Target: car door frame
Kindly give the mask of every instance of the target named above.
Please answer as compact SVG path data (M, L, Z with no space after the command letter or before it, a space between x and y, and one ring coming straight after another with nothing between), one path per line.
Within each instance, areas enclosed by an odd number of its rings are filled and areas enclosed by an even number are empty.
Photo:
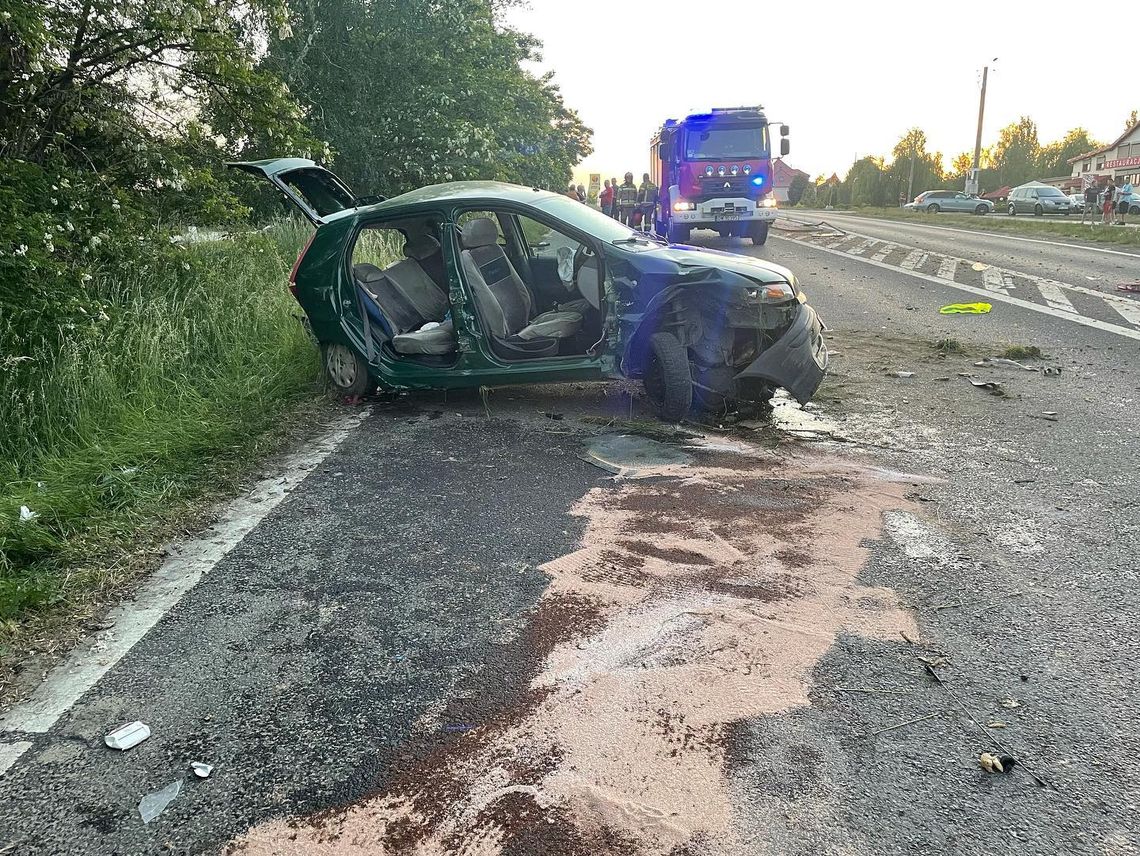
M564 375L578 376L584 379L594 379L614 373L615 357L608 350L604 331L610 311L604 288L606 265L602 242L596 238L539 209L514 201L484 198L465 200L452 209L444 230L450 230L446 245L448 267L456 272L463 295L463 309L457 313L453 297L453 317L458 335L461 322L468 339L468 347L479 354L486 369L520 375L537 375L536 380L548 379L553 380ZM600 300L602 315L602 331L597 344L586 353L518 360L505 360L494 352L490 344L490 335L479 315L473 292L464 275L461 255L462 251L458 221L463 214L472 211L498 215L502 213L523 215L592 247L598 257ZM461 335L460 340L462 353L465 338ZM511 240L499 222L506 240Z

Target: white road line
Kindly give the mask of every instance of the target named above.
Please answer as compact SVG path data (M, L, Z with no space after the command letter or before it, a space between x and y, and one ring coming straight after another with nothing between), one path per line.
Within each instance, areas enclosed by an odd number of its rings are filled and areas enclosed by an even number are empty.
M950 257L945 257L941 262L936 275L939 279L954 281L958 263L958 259Z
M989 266L982 271L983 277L983 284L986 290L1008 295L1010 293L1005 286L1005 282L1000 269Z
M54 669L29 699L13 707L0 721L0 732L45 733L107 672L207 573L321 464L369 413L365 410L338 421L334 429L287 460L279 473L256 484L249 493L225 507L222 519L199 538L174 545L172 554L138 592L134 600L111 610L107 619L114 624L95 645L94 641L73 651L67 660ZM15 742L0 745L0 774L15 762L30 744Z
M1049 280L1038 280L1034 283L1049 307L1076 314L1076 309L1065 294L1059 283Z
M883 261L894 249L901 249L894 244L884 243L883 247L873 255L870 257L876 261Z
M921 267L928 257L928 253L916 249L909 252L905 258L900 262L900 266L906 269L911 270Z
M866 238L856 245L844 251L848 254L860 256L868 249L875 244L879 242L878 239Z
M954 233L984 236L1060 247L1068 249L1077 249L1105 254L1140 258L1140 253L1134 253L1061 241L1054 241L1026 237L1010 233L993 233L981 231L920 223L916 223L904 220L884 220L876 218L848 215L846 219L858 221L862 220L892 226L910 226ZM844 219L841 215L838 219Z
M994 301L1006 303L1032 311L1073 322L1085 326L1116 334L1140 342L1140 331L1066 312L1007 295L960 283L944 277L933 276L916 271L907 271L892 265L867 259L860 259L863 263L908 276L939 284ZM789 240L819 251L841 256L849 254L784 236L773 236L785 240Z
M1135 325L1140 326L1140 305L1129 302L1114 301L1109 303L1122 317L1130 323Z

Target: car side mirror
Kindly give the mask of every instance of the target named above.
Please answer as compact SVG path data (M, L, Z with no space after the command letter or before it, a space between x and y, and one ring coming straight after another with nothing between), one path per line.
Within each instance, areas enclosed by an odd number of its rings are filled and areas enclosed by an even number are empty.
M789 126L786 124L782 124L780 127L780 135L783 137L787 137L790 132Z
M790 141L785 137L783 137L780 142L780 148L781 156L785 156L789 154L790 148Z

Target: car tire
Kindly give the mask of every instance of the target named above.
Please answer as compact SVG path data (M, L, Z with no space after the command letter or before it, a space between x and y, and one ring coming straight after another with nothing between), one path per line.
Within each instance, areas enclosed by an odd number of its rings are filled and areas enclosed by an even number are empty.
M752 224L749 230L749 236L754 246L760 246L764 245L768 237L769 233L770 224L765 222Z
M359 397L371 391L376 387L370 375L368 364L361 356L347 346L337 343L325 343L321 345L322 371L328 387L337 394L349 397Z
M1140 205L1131 205L1128 210L1128 213L1132 215L1140 215Z
M1043 216L1044 212L1043 207L1039 204L1035 206L1033 214L1038 217Z
M977 215L986 215L988 212L988 206L979 204L975 209L974 212Z
M936 214L940 212L940 206L936 203L929 205L926 209L928 213Z
M687 350L672 333L662 331L653 334L650 338L643 382L647 397L659 417L667 422L679 422L687 415L692 405L693 385Z
M1012 217L1012 216L1016 216L1016 207L1011 203L1008 207L1008 215Z

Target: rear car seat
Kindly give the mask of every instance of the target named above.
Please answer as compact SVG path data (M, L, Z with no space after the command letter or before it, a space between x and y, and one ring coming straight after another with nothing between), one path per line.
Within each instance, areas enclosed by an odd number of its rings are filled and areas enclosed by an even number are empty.
M466 278L471 288L479 314L491 334L500 339L538 340L571 338L581 329L584 320L581 313L570 311L550 311L531 318L533 307L532 296L498 243L498 229L493 219L479 218L464 223L461 233L461 261Z
M453 324L446 317L451 307L447 293L424 269L415 256L427 259L440 254L439 244L432 236L423 235L405 245L406 258L383 270L371 264L361 263L354 266L354 275L359 285L379 310L379 314L370 311L370 316L384 326L396 353L412 355L444 355L454 352L457 347ZM438 325L426 330L421 328L433 321Z

